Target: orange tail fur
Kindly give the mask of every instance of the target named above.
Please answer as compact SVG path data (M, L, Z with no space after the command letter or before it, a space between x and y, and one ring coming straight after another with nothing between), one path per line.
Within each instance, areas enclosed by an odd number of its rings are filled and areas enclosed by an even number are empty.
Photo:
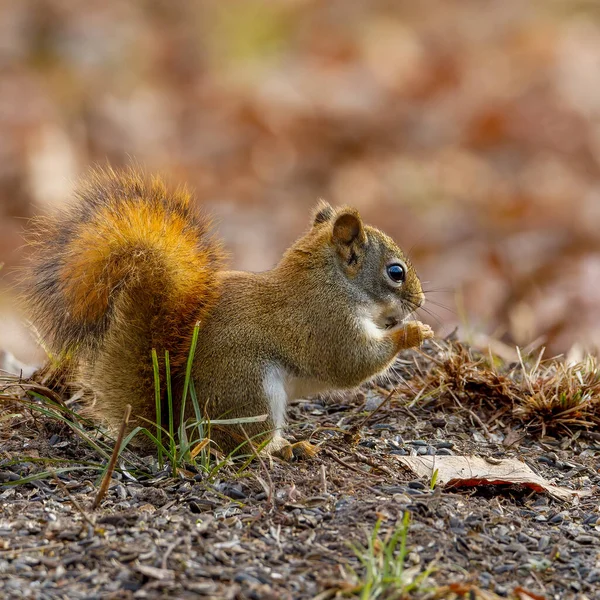
M132 170L121 172L100 169L92 172L80 187L71 206L54 217L44 217L36 221L31 239L34 250L30 265L24 276L26 297L34 322L50 350L60 356L68 355L92 363L113 360L125 361L132 370L139 359L150 364L152 348L171 351L171 364L176 367L185 362L194 325L208 314L219 293L215 273L221 266L222 250L208 232L209 222L191 209L189 192L183 189L169 190L159 178L147 179ZM110 356L110 347L119 349Z

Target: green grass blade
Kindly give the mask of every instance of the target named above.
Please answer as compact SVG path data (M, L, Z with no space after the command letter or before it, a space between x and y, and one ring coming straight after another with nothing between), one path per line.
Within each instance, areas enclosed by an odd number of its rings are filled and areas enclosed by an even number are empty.
M198 321L194 328L191 345L186 366L186 370L184 383L181 403L179 437L180 435L180 445L183 447L188 446L185 426L186 402L191 378L191 374L199 333L200 324Z
M28 392L43 402L50 405L55 410L50 410L43 406L37 405L33 403L30 404L31 408L49 418L58 420L66 425L89 444L96 452L106 459L110 459L110 452L102 448L100 444L93 440L77 422L66 417L61 413L65 412L75 414L65 409L59 405L46 397L34 392Z
M160 378L158 359L156 349L152 348L152 357L154 378L155 394L156 420L156 436L159 443L157 446L157 451L159 468L163 469L162 440L162 421Z
M21 485L53 477L58 474L62 474L75 471L82 471L89 470L92 468L96 468L101 471L104 467L102 466L95 467L89 466L78 466L76 467L67 467L54 470L40 472L17 480L3 482L0 487L10 487L18 485Z
M171 464L174 476L175 474L175 470L177 467L177 448L174 431L174 412L172 391L172 387L170 365L170 358L168 350L165 350L166 387L169 417L169 433Z
M404 513L402 523L401 529L400 544L400 548L397 560L399 564L398 569L399 573L399 577L401 577L403 572L406 558L407 554L407 541L408 533L410 522L410 513L407 509Z
M190 379L190 387L189 392L193 407L196 420L193 425L197 430L197 438L195 443L199 443L206 438L210 430L210 422L208 422L208 426L205 431L205 420L203 417L198 400L193 379ZM199 460L201 466L207 473L210 469L210 456L209 447L201 449ZM194 458L194 465L197 462Z

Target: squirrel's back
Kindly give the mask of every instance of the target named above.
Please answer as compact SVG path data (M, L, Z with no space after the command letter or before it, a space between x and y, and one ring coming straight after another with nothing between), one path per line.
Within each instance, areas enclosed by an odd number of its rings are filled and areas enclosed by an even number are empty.
M186 360L194 324L207 316L219 293L216 273L220 268L222 250L208 232L209 222L192 209L189 192L182 188L170 190L159 177L146 178L134 170L119 172L110 169L96 169L86 178L76 192L74 202L54 216L36 219L30 241L33 248L31 261L24 275L25 294L32 318L48 348L59 360L68 359L94 361L101 346L103 360L119 360L122 347L127 348L132 371L138 368L135 362L151 365L151 348L170 351L172 367L176 368ZM105 356L112 343L115 348L115 356Z

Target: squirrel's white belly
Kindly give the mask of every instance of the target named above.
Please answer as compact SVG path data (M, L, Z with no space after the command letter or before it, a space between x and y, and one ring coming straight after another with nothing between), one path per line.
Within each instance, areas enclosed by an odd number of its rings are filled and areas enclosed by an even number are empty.
M266 369L263 379L263 388L268 400L275 429L278 431L284 426L286 410L288 401L313 395L328 390L331 386L312 378L302 378L294 376L287 372L285 368L275 363L271 363Z

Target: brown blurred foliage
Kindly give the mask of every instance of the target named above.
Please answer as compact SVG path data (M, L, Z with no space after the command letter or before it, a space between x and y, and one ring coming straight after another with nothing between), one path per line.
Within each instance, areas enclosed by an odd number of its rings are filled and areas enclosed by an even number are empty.
M76 177L94 162L122 165L134 160L150 171L158 170L195 188L198 199L216 216L236 268L267 269L307 223L309 210L318 197L358 206L366 220L385 229L408 249L429 290L447 290L428 297L449 307L451 312L430 303L444 333L457 323L510 343L542 342L557 352L600 343L600 5L594 0L422 0L230 0L226 1L2 0L0 8L0 261L17 264L24 218L66 200ZM7 316L0 324L0 344L25 352Z

